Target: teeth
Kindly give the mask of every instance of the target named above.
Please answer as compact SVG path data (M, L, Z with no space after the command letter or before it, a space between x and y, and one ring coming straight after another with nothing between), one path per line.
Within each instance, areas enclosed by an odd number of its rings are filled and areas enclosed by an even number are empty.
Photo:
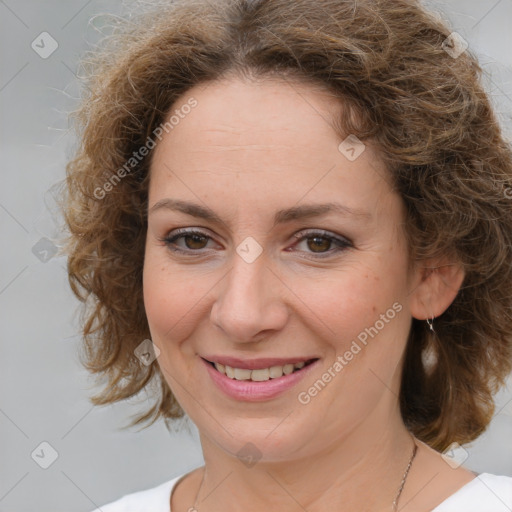
M292 364L287 364L283 366L283 372L286 376L287 375L292 373L294 369L294 365Z
M266 369L261 369L253 370L249 373L251 373L251 379L254 381L265 381L269 380L270 376L270 372L268 368Z
M235 374L234 369L229 366L226 365L225 369L226 375L230 378L234 379L235 378Z
M269 370L269 374L270 378L277 378L282 377L283 373L283 367L281 366L271 366Z
M251 378L251 370L245 369L241 369L235 368L234 371L234 376L236 380L250 380Z
M289 363L282 366L273 366L269 368L251 370L247 369L233 368L229 366L218 363L214 363L215 368L221 373L232 379L239 380L250 380L258 382L266 381L270 379L280 378L284 375L288 375L304 367L306 363L302 362L293 364Z

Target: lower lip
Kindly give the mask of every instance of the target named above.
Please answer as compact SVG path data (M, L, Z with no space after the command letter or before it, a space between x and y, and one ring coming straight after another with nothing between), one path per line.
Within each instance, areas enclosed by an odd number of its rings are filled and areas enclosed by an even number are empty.
M253 402L269 400L285 392L294 386L312 371L313 367L315 367L319 360L317 360L299 370L287 375L278 378L260 382L256 382L247 380L241 381L230 378L216 370L211 364L201 359L214 383L227 395L238 400Z

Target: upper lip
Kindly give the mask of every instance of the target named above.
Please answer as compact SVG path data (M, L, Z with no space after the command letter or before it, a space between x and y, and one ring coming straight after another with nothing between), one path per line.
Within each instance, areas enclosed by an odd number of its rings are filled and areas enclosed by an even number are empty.
M229 366L233 368L246 369L262 369L274 366L283 366L286 364L291 364L309 361L315 359L319 359L316 357L299 357L273 358L243 359L234 357L219 355L213 355L211 356L202 356L202 358L211 363L219 363L225 366Z

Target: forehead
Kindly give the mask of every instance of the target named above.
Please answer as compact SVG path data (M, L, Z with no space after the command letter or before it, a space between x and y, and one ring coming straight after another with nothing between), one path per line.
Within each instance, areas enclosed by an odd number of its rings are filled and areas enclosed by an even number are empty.
M226 201L256 199L264 194L267 205L282 203L297 203L307 195L307 200L330 202L341 199L348 208L358 200L364 202L375 202L376 198L391 191L384 179L386 171L377 154L370 145L366 145L362 154L352 162L338 149L343 140L332 127L333 116L338 115L343 106L340 100L320 88L301 83L275 80L251 81L233 79L196 86L186 93L170 108L170 114L175 114L179 121L157 144L151 166L150 203L154 204L168 195L169 190L190 196L199 194L203 200L215 190L213 201ZM180 109L192 100L196 103L193 109Z
M193 97L197 103L196 107L179 121L172 131L175 143L190 142L190 137L197 138L213 147L218 143L235 149L237 142L244 145L244 150L257 150L257 142L265 143L267 151L272 146L276 148L280 142L289 146L291 135L295 140L295 149L313 138L322 140L326 145L331 144L335 145L338 138L331 125L331 117L334 111L341 109L340 100L312 85L284 80L268 79L252 81L234 78L200 85L191 89L175 102L171 109L171 113L177 110ZM308 144L309 151L313 148Z

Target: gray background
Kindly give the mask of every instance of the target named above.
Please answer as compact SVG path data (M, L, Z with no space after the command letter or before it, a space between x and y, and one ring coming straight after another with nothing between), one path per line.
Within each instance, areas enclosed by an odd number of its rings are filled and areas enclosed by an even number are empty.
M89 511L126 493L154 486L202 464L202 457L195 427L170 435L161 422L141 432L119 430L139 408L135 401L96 409L88 402L87 395L93 388L93 381L80 366L78 358L78 304L68 288L64 257L52 253L54 246L49 240L57 240L60 221L56 215L53 199L56 184L64 177L64 167L75 145L67 120L68 113L74 108L79 91L75 76L79 56L98 35L89 21L96 14L121 12L120 2L100 0L30 1L0 0L1 73L0 77L1 155L0 219L2 247L0 254L0 323L1 327L0 386L0 512L40 511ZM452 21L454 29L468 41L471 50L479 56L487 74L485 81L507 134L511 140L512 84L512 40L511 36L512 0L454 0L433 4ZM475 442L465 447L469 454L465 464L476 471L512 475L512 378L507 389L497 395L497 412L488 431ZM59 43L56 51L43 60L30 45L45 30ZM50 461L51 449L39 446L46 440L59 455L47 470L39 466ZM51 46L46 39L45 50Z

